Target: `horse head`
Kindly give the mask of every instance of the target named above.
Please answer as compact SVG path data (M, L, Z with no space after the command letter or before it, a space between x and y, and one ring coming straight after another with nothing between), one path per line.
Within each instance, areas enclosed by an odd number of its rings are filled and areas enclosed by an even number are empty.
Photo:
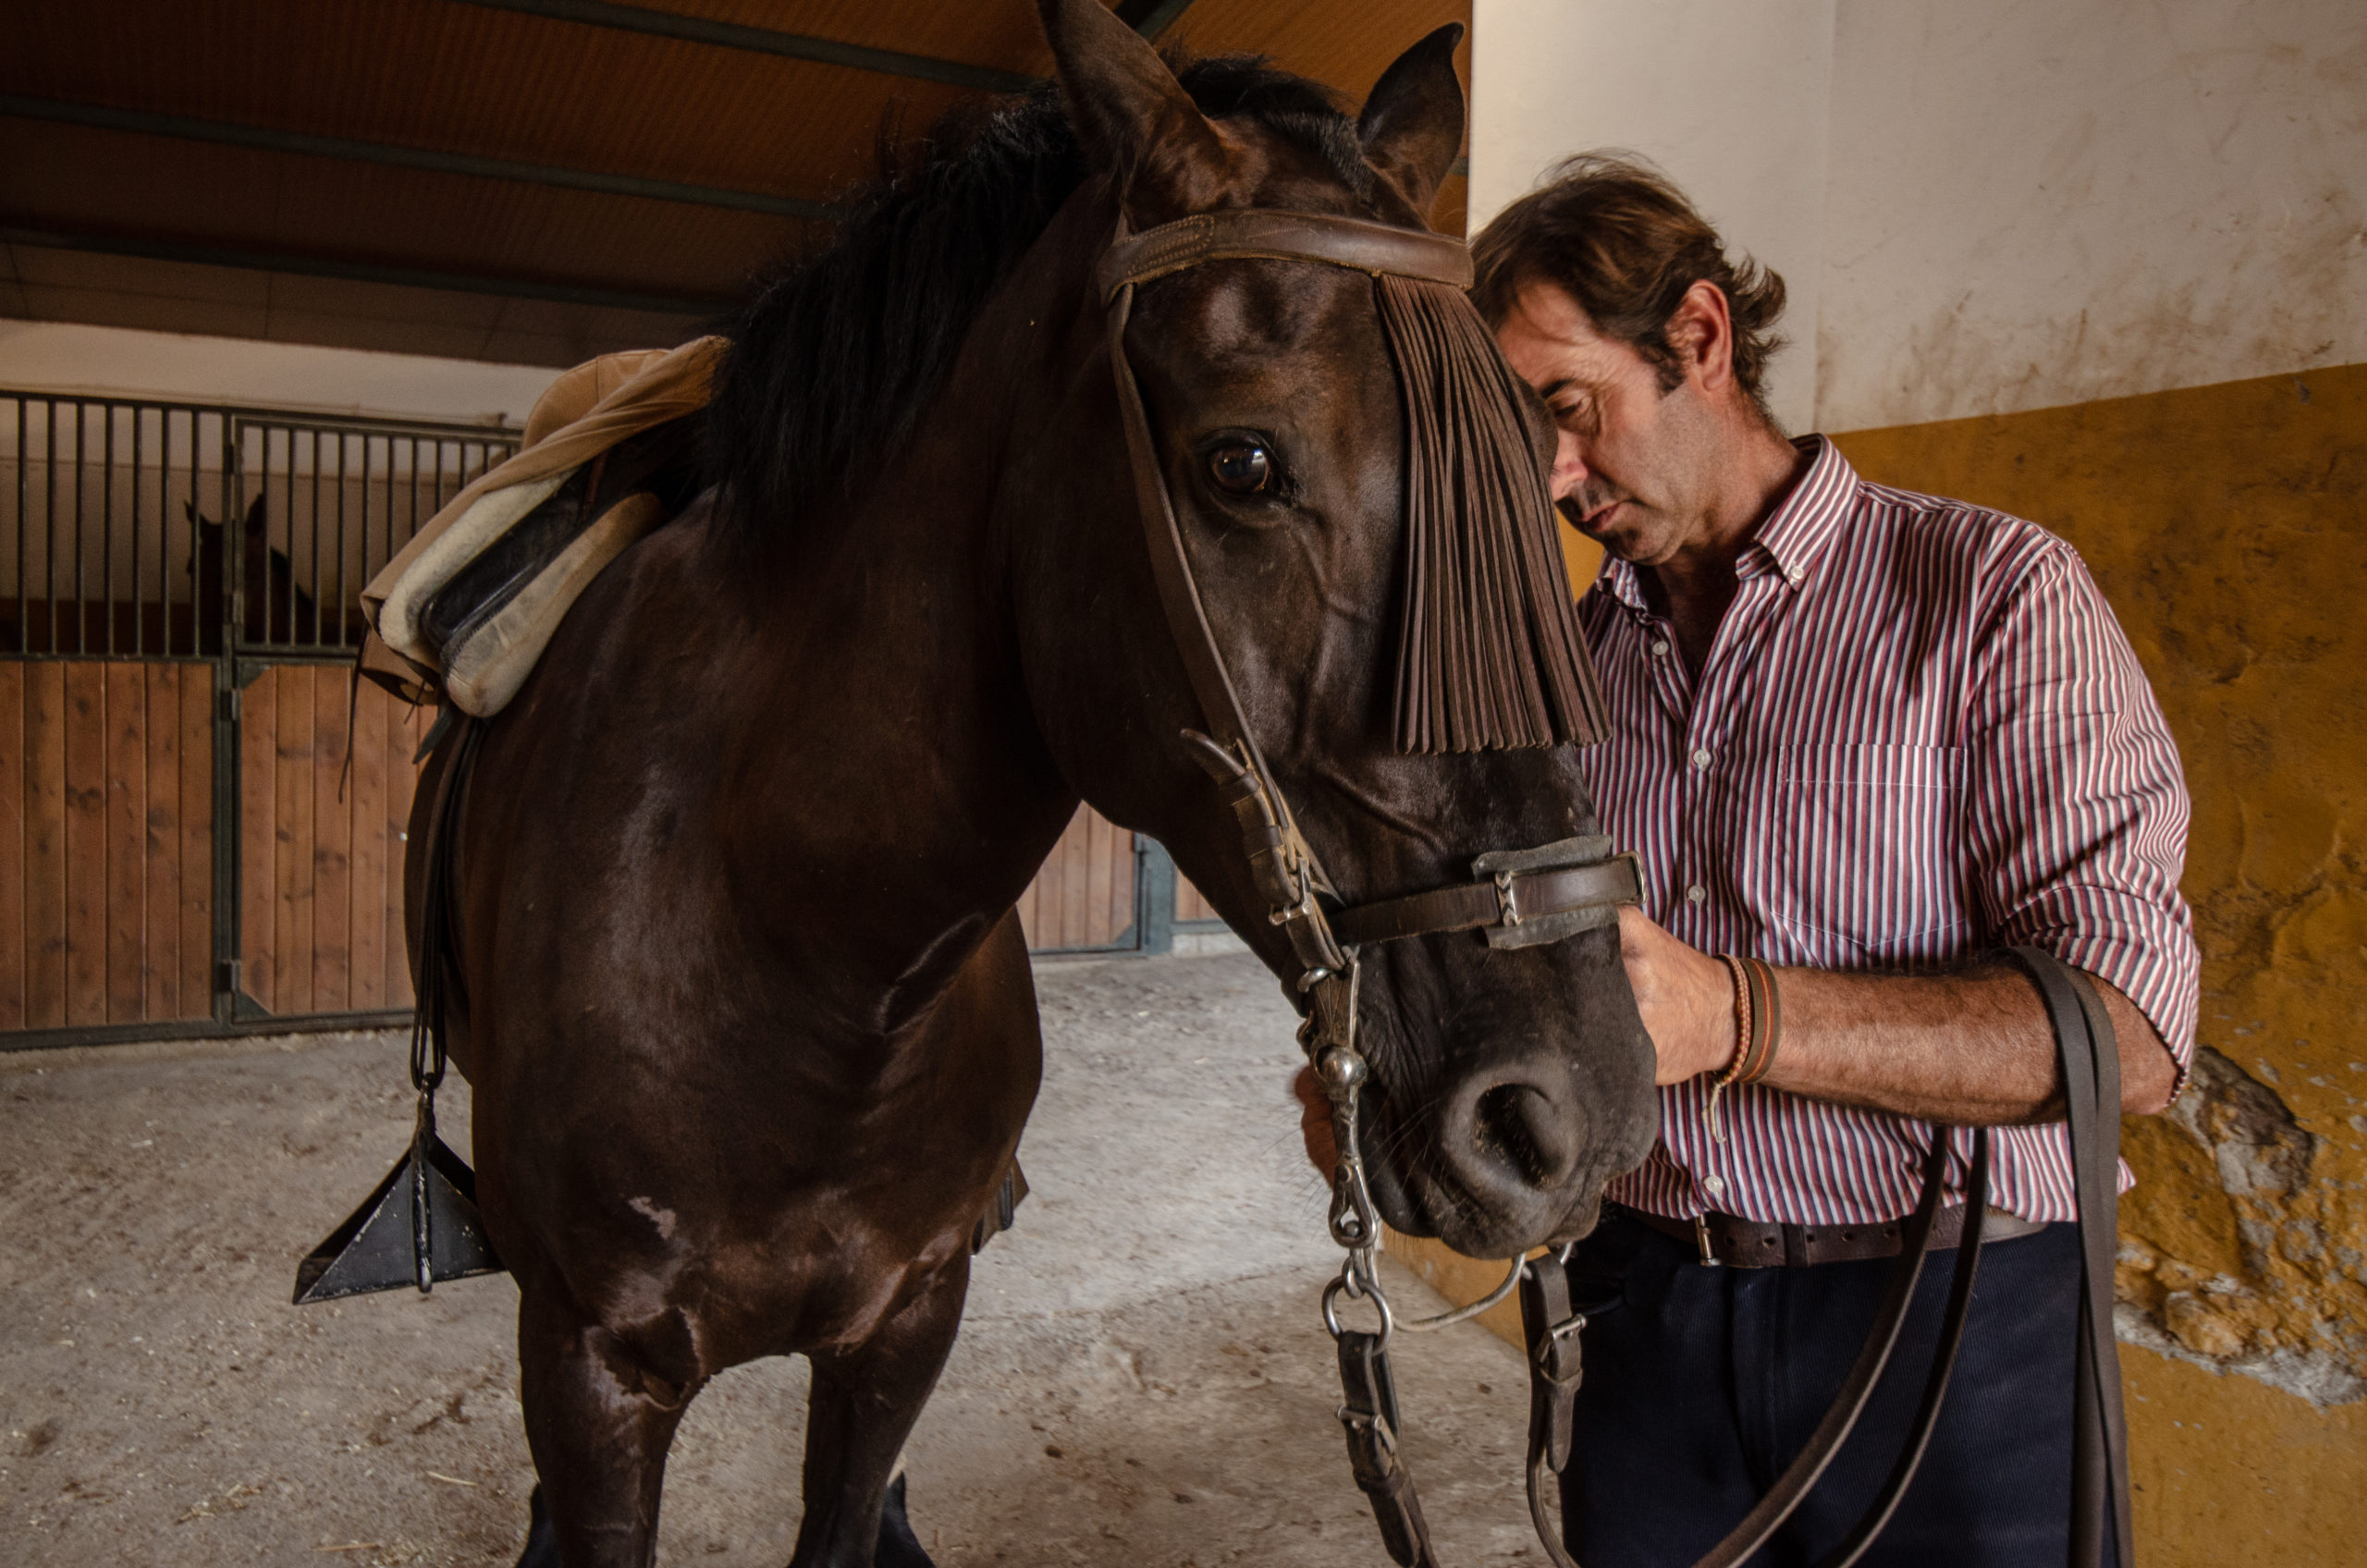
M1544 486L1552 437L1541 410L1479 332L1444 387L1413 398L1404 295L1354 266L1254 255L1206 262L1135 286L1122 340L1190 576L1243 719L1339 905L1355 905L1471 880L1478 855L1594 835L1598 823L1571 744L1567 726L1459 741L1409 710L1407 689L1446 679L1408 639L1502 638L1526 606L1475 598L1476 615L1441 628L1434 615L1441 557L1510 548L1505 495L1446 496L1481 534L1419 545L1413 516L1441 453L1484 426L1509 432L1519 515L1552 552ZM1488 1257L1590 1229L1604 1182L1641 1161L1655 1129L1651 1053L1620 964L1616 925L1600 924L1555 943L1495 947L1467 930L1364 946L1356 1017L1369 1069L1360 1141L1382 1218ZM1214 727L1160 604L1110 386L1126 370L1105 355L1074 383L1067 411L1011 454L1005 486L1045 499L1014 548L1062 568L1016 575L1022 661L1038 725L1060 772L1106 815L1155 835L1290 989L1308 966L1273 918L1231 813L1184 734ZM1040 0L1072 124L1093 178L1077 195L1102 239L1235 210L1321 214L1416 230L1462 142L1464 103L1451 60L1461 29L1434 32L1388 69L1352 122L1312 84L1235 62L1205 62L1183 77L1094 0ZM1104 298L1093 290L1065 336L1081 342L1103 322Z

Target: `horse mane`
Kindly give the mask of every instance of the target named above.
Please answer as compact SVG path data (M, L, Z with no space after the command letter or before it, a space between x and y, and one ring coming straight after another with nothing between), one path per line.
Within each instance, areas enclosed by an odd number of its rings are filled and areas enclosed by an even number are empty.
M1087 174L1056 84L1046 82L1023 96L952 111L914 147L883 133L877 175L848 195L845 216L826 244L779 269L723 330L730 342L707 414L706 461L728 533L755 544L854 499L881 461L907 439L988 297ZM1361 202L1372 201L1374 175L1362 157L1354 126L1323 85L1273 67L1259 56L1235 55L1169 63L1205 115L1247 120L1316 152Z

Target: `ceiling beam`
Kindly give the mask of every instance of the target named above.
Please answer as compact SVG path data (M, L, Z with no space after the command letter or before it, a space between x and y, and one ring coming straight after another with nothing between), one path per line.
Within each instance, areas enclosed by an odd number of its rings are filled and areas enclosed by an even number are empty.
M813 221L834 221L841 214L827 203L772 194L483 156L0 92L0 115L146 135L217 143L269 151L750 212Z
M1038 83L1036 77L956 61L876 48L601 0L459 0L462 3L537 17L930 81L956 87L996 92L1024 92Z
M732 300L669 296L314 257L184 242L0 225L0 244L69 251L353 281L709 319L731 309Z

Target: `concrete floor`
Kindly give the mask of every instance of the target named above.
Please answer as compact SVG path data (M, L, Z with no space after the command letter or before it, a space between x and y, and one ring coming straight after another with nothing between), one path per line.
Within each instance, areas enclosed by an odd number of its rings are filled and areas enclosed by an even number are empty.
M411 1111L398 1036L369 1035L0 1057L0 1562L18 1565L508 1563L521 1543L531 1471L517 1416L512 1286L501 1276L298 1310L287 1305L295 1262L361 1198L403 1145ZM914 1522L941 1564L1078 1563L1136 1567L1385 1563L1331 1414L1338 1394L1315 1296L1336 1258L1323 1234L1321 1185L1297 1151L1290 1016L1262 968L1242 955L1041 966L1048 1061L1043 1093L1022 1152L1036 1194L979 1261L962 1341L909 1449ZM1482 1329L1401 1341L1398 1368L1410 1456L1443 1558L1453 1567L1538 1560L1517 1480L1527 1403L1518 1354ZM729 1372L698 1398L672 1451L660 1562L779 1568L795 1537L804 1364L771 1361ZM1392 1287L1418 1311L1438 1300L1393 1266ZM465 1086L439 1103L460 1147Z

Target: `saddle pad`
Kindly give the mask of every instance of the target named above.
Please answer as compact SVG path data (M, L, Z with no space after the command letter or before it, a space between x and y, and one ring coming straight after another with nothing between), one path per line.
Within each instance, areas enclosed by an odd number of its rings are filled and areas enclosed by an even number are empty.
M379 642L399 658L399 666L365 646L362 673L413 700L440 695L472 716L489 718L515 694L573 602L608 563L686 501L697 487L696 418L704 410L722 340L709 337L673 349L604 356L562 374L535 404L521 451L469 485L435 515L363 591L363 606Z

